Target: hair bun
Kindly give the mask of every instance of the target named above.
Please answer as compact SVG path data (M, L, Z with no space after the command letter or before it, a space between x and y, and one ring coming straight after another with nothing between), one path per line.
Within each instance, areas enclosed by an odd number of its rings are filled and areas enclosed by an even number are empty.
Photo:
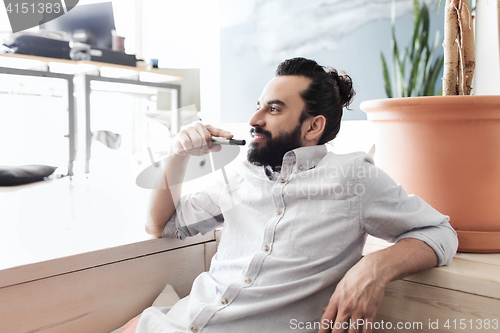
M355 92L353 89L353 85L352 80L350 76L346 74L338 74L337 70L331 68L327 68L326 70L330 77L336 84L339 90L339 94L341 99L341 103L342 107L348 108L352 102Z

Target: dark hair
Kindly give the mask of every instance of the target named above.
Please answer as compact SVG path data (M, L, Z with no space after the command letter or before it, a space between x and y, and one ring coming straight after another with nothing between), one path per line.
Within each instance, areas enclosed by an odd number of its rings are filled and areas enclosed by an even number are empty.
M275 74L276 76L295 75L310 78L312 81L309 85L308 89L302 92L301 96L306 105L300 119L301 123L310 116L324 115L326 119L326 123L324 131L318 143L322 144L335 138L340 129L340 124L343 111L343 107L348 108L355 93L352 86L352 79L346 74L340 76L335 69L328 67L319 65L316 61L303 58L294 58L283 61L278 67Z

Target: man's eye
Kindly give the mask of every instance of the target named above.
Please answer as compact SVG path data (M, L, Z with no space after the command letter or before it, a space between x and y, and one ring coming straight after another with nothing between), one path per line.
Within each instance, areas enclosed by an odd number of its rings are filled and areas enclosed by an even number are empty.
M270 108L271 112L279 112L279 109L273 106Z

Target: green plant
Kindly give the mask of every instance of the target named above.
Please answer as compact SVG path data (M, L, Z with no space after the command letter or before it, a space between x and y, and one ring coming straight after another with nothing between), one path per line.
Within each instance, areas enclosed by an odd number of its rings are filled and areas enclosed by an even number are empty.
M381 56L386 93L389 98L396 97L427 96L436 95L435 90L436 83L439 78L443 65L443 55L435 56L439 43L439 31L436 33L432 47L429 47L429 11L425 3L421 7L418 0L414 0L413 11L414 28L412 38L408 47L406 47L403 54L400 54L395 32L396 32L395 22L396 14L395 7L397 1L393 0L391 16L392 36L392 84L386 60L382 52Z

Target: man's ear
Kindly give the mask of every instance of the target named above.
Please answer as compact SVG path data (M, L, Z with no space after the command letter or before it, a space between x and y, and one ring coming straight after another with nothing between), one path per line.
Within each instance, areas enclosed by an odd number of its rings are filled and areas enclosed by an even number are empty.
M326 119L323 115L319 115L317 116L316 116L306 120L307 126L306 132L304 138L305 140L309 141L313 141L317 144L319 141L323 133L326 123Z

